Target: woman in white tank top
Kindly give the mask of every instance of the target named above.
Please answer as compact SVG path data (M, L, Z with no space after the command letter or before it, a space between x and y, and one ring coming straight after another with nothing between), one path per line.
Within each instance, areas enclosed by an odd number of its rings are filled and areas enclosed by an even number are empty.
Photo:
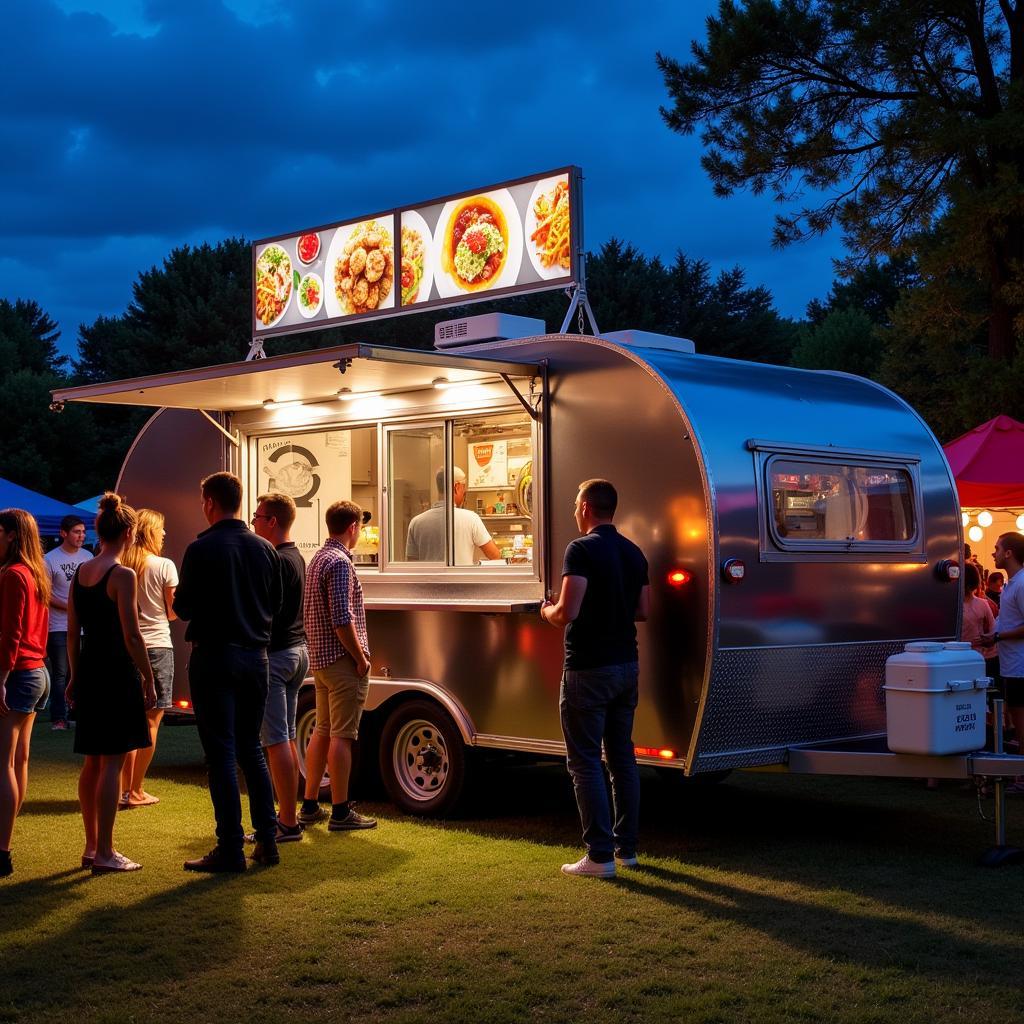
M138 579L137 589L140 627L155 678L157 694L157 705L147 711L151 746L129 753L122 774L120 807L124 809L151 805L159 802L159 798L145 792L144 781L155 751L158 731L165 711L173 705L174 660L169 621L176 617L171 609L178 578L174 562L161 556L165 534L164 515L146 508L139 510L134 542L122 557L122 563L135 571Z

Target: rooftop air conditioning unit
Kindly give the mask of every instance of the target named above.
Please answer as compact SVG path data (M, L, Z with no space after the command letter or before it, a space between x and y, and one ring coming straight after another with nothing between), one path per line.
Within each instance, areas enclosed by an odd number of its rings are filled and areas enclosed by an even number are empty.
M695 347L694 342L688 339L637 330L625 330L604 333L601 337L635 348L653 348L689 354L695 353Z
M546 334L546 323L538 319L499 313L490 313L448 321L442 321L435 325L435 349L445 349L488 342L540 336Z

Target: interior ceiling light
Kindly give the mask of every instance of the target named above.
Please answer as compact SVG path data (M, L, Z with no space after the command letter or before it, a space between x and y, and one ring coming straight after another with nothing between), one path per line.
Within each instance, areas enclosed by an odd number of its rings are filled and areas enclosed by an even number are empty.
M447 377L437 377L432 380L432 387L438 390L444 390L450 387L451 384Z
M343 387L337 393L337 398L342 401L347 401L351 400L356 396L352 393L351 388Z
M292 400L280 401L268 398L263 401L263 407L267 409L277 409L295 407L302 405L301 400Z

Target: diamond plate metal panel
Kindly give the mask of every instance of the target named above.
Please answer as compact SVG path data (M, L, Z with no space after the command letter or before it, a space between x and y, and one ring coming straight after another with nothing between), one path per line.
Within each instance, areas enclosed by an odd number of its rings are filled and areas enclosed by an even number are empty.
M726 649L717 652L696 750L697 772L780 763L788 746L863 735L886 730L883 688L885 659L902 651L906 641L791 647Z

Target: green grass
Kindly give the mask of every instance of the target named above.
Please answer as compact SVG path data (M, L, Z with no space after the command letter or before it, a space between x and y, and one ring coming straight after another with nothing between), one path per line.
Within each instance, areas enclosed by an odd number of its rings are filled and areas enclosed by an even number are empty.
M300 844L282 847L282 865L227 878L185 875L181 862L211 847L212 819L195 732L164 729L149 787L162 804L118 816L117 847L146 866L136 875L93 877L75 868L82 851L70 734L51 734L43 722L36 736L28 802L15 830L13 878L0 882L0 1021L164 1022L309 1020L436 1021L655 1021L1018 1022L1024 1017L1024 868L981 870L973 860L991 841L991 825L978 820L975 797L952 784L935 794L912 782L794 778L769 774L737 774L716 788L681 797L652 776L644 782L642 868L611 883L562 877L557 866L579 855L578 825L563 767L512 768L494 775L471 819L430 824L398 815L387 805L362 804L382 821L373 833L328 834L319 825ZM1024 812L1011 806L1011 837L1024 845Z

